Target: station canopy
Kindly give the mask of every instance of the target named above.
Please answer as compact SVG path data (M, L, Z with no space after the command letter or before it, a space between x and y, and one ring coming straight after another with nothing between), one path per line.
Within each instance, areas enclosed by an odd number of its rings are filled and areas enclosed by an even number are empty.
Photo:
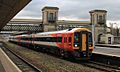
M21 8L22 9L32 0L0 0L0 30L14 17L20 10L21 12Z

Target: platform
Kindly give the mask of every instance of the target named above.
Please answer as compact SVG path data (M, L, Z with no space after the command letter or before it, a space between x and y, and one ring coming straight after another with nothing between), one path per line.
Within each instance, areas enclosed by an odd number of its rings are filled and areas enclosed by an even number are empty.
M1 59L0 62L0 72L6 72L1 62Z
M120 48L120 44L96 44L96 46L105 47L116 48Z
M94 53L105 55L111 56L120 57L120 48L116 48L112 47L114 48L106 47L99 47L97 45L93 52Z
M22 72L11 60L1 48L0 49L0 72Z

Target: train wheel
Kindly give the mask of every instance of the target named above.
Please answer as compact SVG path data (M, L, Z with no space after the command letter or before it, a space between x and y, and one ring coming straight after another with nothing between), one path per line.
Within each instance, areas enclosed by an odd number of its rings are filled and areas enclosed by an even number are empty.
M68 58L68 52L63 50L62 48L60 51L60 56L63 58Z
M66 58L68 58L69 57L68 52L65 51L64 56Z
M42 47L40 50L40 51L45 52L46 52L46 48Z
M60 52L60 56L63 57L64 57L64 52L61 48Z

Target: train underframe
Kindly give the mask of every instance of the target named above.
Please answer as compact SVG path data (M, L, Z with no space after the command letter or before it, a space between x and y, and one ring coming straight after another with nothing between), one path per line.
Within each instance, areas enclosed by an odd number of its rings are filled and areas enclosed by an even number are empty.
M37 51L45 52L49 52L64 58L74 58L78 59L85 60L91 59L92 54L92 50L89 49L88 51L90 52L82 51L81 51L77 49L71 52L72 51L68 51L64 49L52 46L39 45L35 44L26 43L20 42L20 43L12 41L9 42L11 42L21 46L26 47L30 49L35 49Z

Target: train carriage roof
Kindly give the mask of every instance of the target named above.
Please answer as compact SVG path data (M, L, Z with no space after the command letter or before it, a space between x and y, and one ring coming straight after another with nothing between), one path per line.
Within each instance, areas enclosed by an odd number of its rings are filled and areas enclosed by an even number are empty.
M74 29L69 29L58 31L48 32L38 33L35 35L39 35L44 34L42 35L47 34L55 34L58 33L56 34L60 33L58 34L63 33L72 33L79 29L84 30L91 31L86 28L72 28Z
M57 34L68 33L73 33L77 31L78 30L84 30L91 31L89 29L85 28L75 28L71 29L68 29L59 31L47 32L40 33L32 34L26 34L14 36L15 37L31 37L35 35L36 36L40 36L38 35L43 36L41 35L46 36L53 34Z
M30 35L26 34L22 34L24 35L17 35L13 37L28 37Z

